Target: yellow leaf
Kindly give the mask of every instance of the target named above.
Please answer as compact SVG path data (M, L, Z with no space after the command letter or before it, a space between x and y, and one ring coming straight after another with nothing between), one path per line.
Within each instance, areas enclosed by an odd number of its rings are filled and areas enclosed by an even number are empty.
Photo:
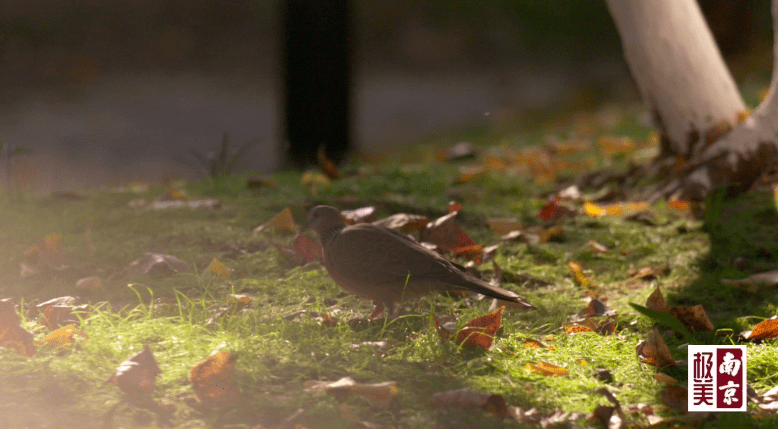
M591 286L591 281L583 274L581 266L577 263L572 261L567 264L569 268L574 275L577 281L584 286Z
M56 347L69 347L73 341L73 337L76 331L75 326L71 325L67 325L51 332L42 340L41 340L40 344L44 344L48 343Z
M221 262L215 258L214 258L210 264L210 271L216 274L219 278L224 279L230 279L231 274L228 268Z
M274 228L279 229L285 231L293 231L295 227L295 223L292 217L291 210L287 207L270 220L264 224L254 229L254 234L256 235L268 228Z
M607 206L604 207L606 215L613 216L620 214L621 214L622 210L622 207L618 204L615 204Z
M583 206L584 211L587 216L594 217L599 217L605 215L605 210L601 207L594 203L590 202L585 202Z

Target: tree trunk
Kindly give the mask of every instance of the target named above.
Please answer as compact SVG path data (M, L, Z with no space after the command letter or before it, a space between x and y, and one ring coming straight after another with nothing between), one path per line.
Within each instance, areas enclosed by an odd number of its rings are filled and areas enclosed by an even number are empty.
M778 52L774 57L774 70L768 96L749 118L745 118L746 107L731 76L726 67L695 0L606 0L621 37L626 58L643 98L654 111L661 129L662 143L660 158L677 160L676 165L683 165L679 175L661 188L657 195L701 200L717 184L735 184L732 190L741 191L746 189L765 172L778 163L778 98L775 93ZM778 22L778 0L773 0L772 10L774 22Z
M662 156L681 155L689 158L700 151L706 142L711 142L711 135L726 122L730 129L736 124L739 113L746 109L735 83L726 67L700 9L695 0L607 0L608 7L620 34L626 59L642 96L654 111L662 127L663 139Z

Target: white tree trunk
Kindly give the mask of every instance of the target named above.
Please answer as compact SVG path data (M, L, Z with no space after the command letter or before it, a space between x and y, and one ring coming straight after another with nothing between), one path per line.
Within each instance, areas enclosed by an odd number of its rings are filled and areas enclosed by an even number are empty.
M727 69L699 7L695 0L606 0L609 9L620 35L627 62L643 98L651 106L661 123L663 142L662 155L680 155L690 159L700 153L705 145L721 135L722 127L729 131L738 121L738 117L746 108L733 79Z

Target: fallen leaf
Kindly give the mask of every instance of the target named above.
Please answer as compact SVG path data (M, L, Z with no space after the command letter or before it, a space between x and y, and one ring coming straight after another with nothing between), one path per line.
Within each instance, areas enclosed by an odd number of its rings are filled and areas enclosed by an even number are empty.
M588 240L587 245L592 251L596 253L610 253L610 249L609 249L605 246L593 240Z
M475 166L464 167L460 168L458 176L454 180L453 184L458 184L470 182L476 178L481 176L488 172L484 166L479 165Z
M174 186L169 186L166 190L165 194L162 199L165 200L185 200L188 198L187 195Z
M690 201L682 200L672 200L668 201L668 207L674 210L683 212L687 212L691 211L691 203Z
M657 285L656 289L650 294L646 301L646 307L653 310L658 311L666 311L666 305L665 300L661 291L658 285Z
M99 276L92 276L88 277L82 278L77 281L75 286L76 290L84 294L91 294L99 292L104 290L104 283L103 279Z
M665 386L662 392L662 403L674 410L686 413L688 410L688 392L687 387L671 384Z
M745 340L762 340L772 338L778 336L778 318L772 318L763 321L754 326L752 330L740 334Z
M425 228L421 231L421 241L435 244L444 253L452 253L453 249L460 248L465 248L478 245L455 223L455 218L458 212L454 212L441 217L427 224Z
M508 408L505 400L501 395L481 393L472 391L466 388L460 388L460 389L438 392L432 395L431 400L432 407L438 408L447 407L470 408L480 408L488 412L499 419L505 418L508 414Z
M657 372L654 377L657 382L663 384L678 384L678 380L673 377L669 375L662 372Z
M295 227L295 223L292 216L290 209L286 207L269 221L255 228L253 232L255 236L268 229L273 228L285 231L293 231Z
M462 204L456 201L450 201L448 204L448 212L451 213L461 211L463 208Z
M177 273L187 272L191 269L190 265L171 255L147 252L144 256L130 263L128 267L128 272L135 275L140 274L156 276L166 275L167 276Z
M317 159L320 167L322 171L329 179L333 180L337 180L341 177L334 162L327 157L324 145L320 145L317 151Z
M319 173L305 172L301 177L301 185L309 187L313 196L317 195L318 187L325 187L331 184L330 180L323 174Z
M372 224L396 230L404 234L410 234L422 230L431 221L427 216L415 215L401 213L395 214L383 219L374 222Z
M39 266L45 266L55 270L61 270L67 267L64 256L62 253L62 238L61 234L48 234L39 240L24 253L25 258L38 263Z
M79 316L83 318L86 314L86 305L75 307L69 304L46 304L54 300L51 300L46 303L41 304L37 307L42 313L40 320L40 323L49 329L54 330L61 326L80 323ZM66 298L73 298L71 297L63 297Z
M514 219L488 219L487 224L494 234L502 236L511 232L516 231L521 229L521 224L518 220Z
M14 349L19 353L25 356L32 357L36 352L33 333L26 330L20 326L21 319L15 310L15 307L11 298L0 299L0 346Z
M118 367L108 381L115 384L127 394L131 396L146 396L151 394L155 389L155 382L156 376L160 374L160 370L152 353L147 343L141 351L131 356Z
M736 287L750 293L756 293L761 289L778 285L778 271L770 271L752 275L742 279L721 279L722 284L730 286Z
M582 321L572 322L565 324L565 333L569 335L571 334L587 332L596 332L597 328L593 321L587 318Z
M39 342L39 345L49 344L55 347L62 347L66 348L70 346L74 340L73 337L77 330L75 326L71 325L66 325L51 332Z
M714 331L714 327L707 315L702 305L697 305L693 306L674 306L668 308L668 312L682 322L686 327L698 332L709 332Z
M569 375L568 370L564 367L555 365L545 361L538 361L538 364L528 363L525 365L525 369L536 373L545 376L553 376L555 377Z
M539 237L539 243L545 243L550 241L554 238L560 235L563 231L563 227L561 225L557 225L543 230Z
M230 379L234 373L234 369L236 357L229 352L217 351L204 361L192 367L189 379L193 388L197 402L207 409L214 410L222 409L236 402L238 398L238 389L231 384Z
M573 274L577 282L586 287L590 286L592 284L590 280L584 275L581 267L578 263L571 261L566 264Z
M211 262L206 269L208 273L211 273L216 275L221 279L225 280L230 278L231 276L230 270L223 263L214 257Z
M390 405L392 398L399 393L399 389L394 381L371 384L365 384L357 383L349 377L345 377L333 382L328 382L312 380L304 383L305 390L321 390L329 392L346 392L364 399L375 409L387 409Z
M369 223L373 222L375 220L376 212L377 212L376 207L372 206L368 206L366 207L362 207L354 210L342 211L341 214L344 217L348 224Z
M584 213L588 216L593 217L597 217L604 216L606 213L604 209L596 204L591 202L584 202L583 207Z
M657 328L654 328L647 340L643 340L637 345L636 350L638 357L641 362L656 366L661 368L664 367L676 366L677 364L672 355L668 347L661 336Z
M597 143L602 156L609 158L617 154L627 154L633 152L637 146L633 139L625 138L618 138L611 136L603 136L598 139Z
M501 306L497 311L472 320L464 325L457 335L457 343L475 347L480 347L488 350L492 344L496 333L501 326L501 319L505 306Z

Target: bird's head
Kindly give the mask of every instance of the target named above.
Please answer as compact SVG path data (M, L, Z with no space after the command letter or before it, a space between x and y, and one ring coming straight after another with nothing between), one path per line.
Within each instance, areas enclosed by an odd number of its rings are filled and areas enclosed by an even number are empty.
M310 228L317 232L320 237L332 229L332 228L346 226L346 223L341 214L336 208L330 206L320 205L311 209L308 214L307 222L304 229Z

